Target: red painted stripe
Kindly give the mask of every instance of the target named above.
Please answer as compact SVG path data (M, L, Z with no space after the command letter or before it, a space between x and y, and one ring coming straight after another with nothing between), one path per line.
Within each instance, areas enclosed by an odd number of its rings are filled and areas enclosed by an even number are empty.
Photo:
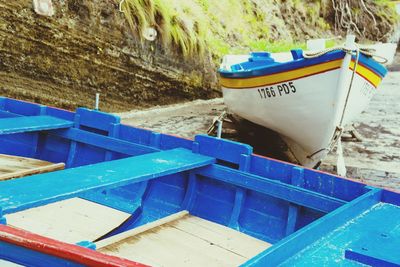
M62 242L35 234L29 232L21 229L18 229L4 225L0 225L0 241L2 241L42 253L60 258L71 261L75 263L82 264L86 266L95 267L129 267L148 266L143 264L117 257L108 255L80 246Z

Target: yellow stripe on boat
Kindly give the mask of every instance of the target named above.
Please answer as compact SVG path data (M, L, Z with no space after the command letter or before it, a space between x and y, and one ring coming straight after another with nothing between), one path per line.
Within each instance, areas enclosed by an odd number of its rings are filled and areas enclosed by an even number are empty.
M311 66L283 72L254 77L246 78L230 78L220 77L220 86L233 89L242 89L266 86L285 82L313 75L340 68L342 63L342 58L337 60L331 61ZM376 88L381 81L381 77L372 71L360 64L357 64L357 73L372 84ZM354 61L352 61L349 68L354 69Z
M233 89L250 88L271 85L288 81L293 80L323 72L335 69L340 68L342 62L342 58L338 60L336 60L315 65L278 73L255 77L247 78L230 78L220 77L220 84L224 87L232 88Z
M376 88L378 86L382 79L381 77L366 67L360 64L358 64L356 70L357 73L369 82ZM353 70L354 68L354 62L353 60L350 64L350 69Z

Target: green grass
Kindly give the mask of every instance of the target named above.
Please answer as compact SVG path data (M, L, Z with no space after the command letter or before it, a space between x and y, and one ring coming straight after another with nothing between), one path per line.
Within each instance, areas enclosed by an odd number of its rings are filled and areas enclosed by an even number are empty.
M215 59L225 54L235 51L244 51L255 46L257 38L261 40L267 40L269 33L269 28L264 12L260 12L252 3L247 1L227 0L212 1L208 0L125 0L121 6L132 32L143 42L142 33L147 27L154 27L157 31L164 46L175 48L186 57L202 56L206 49L210 51Z
M318 0L308 1L298 0L292 1L240 0L135 0L126 0L121 6L132 32L143 42L142 32L148 27L153 27L158 31L159 41L166 47L173 49L187 58L203 58L205 50L211 52L212 57L217 63L223 55L234 53L247 53L251 51L260 51L281 52L296 48L306 49L305 40L309 38L320 38L322 33L330 32L330 25L322 16L328 7L327 0ZM290 23L279 15L281 11L277 5L286 5L290 12L297 12L294 17L304 16L307 27L312 29L311 36L303 35L295 36L292 29L287 28ZM335 46L337 41L333 40L327 42L327 47ZM380 0L379 4L388 5L390 1ZM381 16L392 16L387 14Z
M195 6L186 5L185 2L179 3L173 0L166 1L162 0L125 0L122 5L122 9L132 31L139 39L143 41L142 32L149 27L154 27L157 31L164 46L172 45L176 48L185 56L189 56L203 53L205 49L206 29L201 20L198 20L197 15L200 9Z
M306 43L304 42L294 42L296 43L282 41L271 43L266 40L260 40L258 41L254 41L250 43L250 50L255 51L260 51L277 52L281 52L288 51L292 49L305 49L306 47Z

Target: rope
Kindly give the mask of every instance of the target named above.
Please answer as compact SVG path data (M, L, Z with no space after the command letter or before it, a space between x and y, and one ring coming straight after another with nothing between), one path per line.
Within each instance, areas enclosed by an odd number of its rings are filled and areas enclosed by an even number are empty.
M340 120L339 126L336 127L335 133L330 143L327 148L321 149L306 157L310 158L316 154L324 150L328 150L328 151L332 150L336 143L339 142L340 144L340 137L342 133L343 129L343 121L346 111L350 94L359 60L359 55L361 50L357 44L355 44L356 49L352 50L345 47L334 47L314 52L309 52L303 53L304 58L315 58L323 55L330 52L335 51L339 51L339 50L347 52L345 53L353 54L355 50L356 57L355 62L349 86L348 88L344 106L342 112Z
M347 109L348 101L352 87L354 78L356 73L356 70L358 65L360 52L361 52L360 49L356 43L356 57L352 74L348 91L346 98L345 103L340 121L339 126L341 129L343 126L343 121L346 110Z
M352 52L351 50L347 49L348 48L342 46L338 46L338 47L327 48L323 50L317 51L313 51L315 52L310 51L304 52L303 50L303 57L307 59L319 57L330 52L337 51L343 51L347 53L348 52Z
M376 50L374 49L363 47L359 47L356 43L355 45L356 49L349 49L343 46L329 48L319 51L311 52L313 51L303 52L303 57L307 59L319 57L330 52L337 51L343 51L346 53L352 54L355 53L355 61L353 70L349 86L347 92L345 103L342 112L339 124L336 128L335 133L328 147L328 148L321 149L316 152L312 154L307 156L309 158L325 150L331 151L336 144L338 145L338 151L339 155L338 160L338 168L340 165L340 174L342 175L346 173L340 140L343 129L343 122L347 107L349 98L353 83L359 61L359 57L360 53L372 58L379 63L384 64L388 62L386 58L376 55Z
M342 46L338 46L336 47L329 48L319 51L311 52L313 51L303 52L303 57L307 59L314 58L321 56L330 52L337 51L343 51L347 53L351 53L355 51ZM374 58L374 60L382 64L388 63L388 59L385 58L376 54L376 50L371 48L364 47L360 47L356 49L356 53L358 49L360 51L359 52L367 56Z

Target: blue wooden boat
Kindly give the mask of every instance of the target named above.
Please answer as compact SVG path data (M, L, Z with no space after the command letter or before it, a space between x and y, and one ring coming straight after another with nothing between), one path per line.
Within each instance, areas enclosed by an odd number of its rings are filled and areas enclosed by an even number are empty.
M0 97L0 154L12 157L43 161L51 164L64 163L66 168L0 181L0 266L140 266L144 265L167 266L175 265L256 266L325 266L333 265L350 266L370 265L375 266L400 266L400 198L399 194L341 178L336 176L254 155L248 145L201 135L192 140L183 139L121 124L118 117L103 112L80 108L73 112Z

